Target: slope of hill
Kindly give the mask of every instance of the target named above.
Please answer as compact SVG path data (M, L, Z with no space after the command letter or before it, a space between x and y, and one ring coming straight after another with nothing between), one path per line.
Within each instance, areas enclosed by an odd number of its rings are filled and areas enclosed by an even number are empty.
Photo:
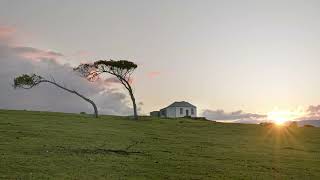
M136 122L125 117L105 116L96 119L81 115L57 113L18 111L0 111L0 179L142 179L210 179L214 178L241 179L268 179L272 178L281 179L320 179L320 128L270 128L257 125L239 124L228 124L182 119L173 120L165 119L153 119L145 116Z

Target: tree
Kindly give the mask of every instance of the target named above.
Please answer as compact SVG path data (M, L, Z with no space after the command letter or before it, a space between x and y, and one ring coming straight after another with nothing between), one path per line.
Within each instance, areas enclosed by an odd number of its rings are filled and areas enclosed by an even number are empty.
M289 127L296 128L298 127L298 123L296 121L292 121L291 123L290 121Z
M134 63L126 60L117 60L119 61L111 60L99 60L91 64L82 64L77 67L78 68L74 68L74 70L80 72L80 74L90 81L95 81L99 79L100 78L100 74L107 73L112 75L115 76L126 89L128 92L132 101L134 114L134 119L138 120L137 107L136 102L131 85L131 76L133 72L137 67L138 66Z
M29 75L25 74L22 75L15 78L14 79L14 83L13 87L15 88L30 89L42 83L48 83L56 86L66 91L76 95L80 97L84 100L88 102L93 106L94 112L94 117L97 118L98 118L98 111L97 107L93 101L87 98L81 94L74 90L71 90L55 82L55 80L48 80L38 75L34 74Z

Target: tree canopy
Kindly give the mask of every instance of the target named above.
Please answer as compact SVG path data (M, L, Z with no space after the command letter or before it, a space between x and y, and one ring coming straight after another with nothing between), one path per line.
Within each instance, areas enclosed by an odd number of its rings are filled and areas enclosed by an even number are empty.
M134 118L138 120L137 107L136 102L131 85L131 76L134 71L138 66L133 62L125 60L98 60L91 64L81 64L73 70L80 72L80 74L88 80L91 81L95 81L100 78L100 74L106 73L110 74L116 77L120 82L127 90L128 91L133 104Z
M41 76L35 74L27 75L29 74L24 74L20 76L19 76L15 78L14 77L14 82L13 86L15 89L18 88L29 89L33 87L38 85L43 79Z

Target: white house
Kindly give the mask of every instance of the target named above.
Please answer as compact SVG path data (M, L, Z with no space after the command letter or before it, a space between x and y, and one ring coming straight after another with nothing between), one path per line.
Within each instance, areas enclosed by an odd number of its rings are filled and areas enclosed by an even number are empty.
M169 107L164 108L159 111L154 111L149 114L152 116L156 116L172 118L184 117L188 116L189 117L197 117L197 107L189 103L184 101L179 101L181 102L175 102L168 106Z

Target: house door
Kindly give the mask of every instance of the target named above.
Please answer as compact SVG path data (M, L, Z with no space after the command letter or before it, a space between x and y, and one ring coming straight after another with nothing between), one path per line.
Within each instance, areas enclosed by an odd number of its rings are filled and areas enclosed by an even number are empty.
M186 116L189 116L189 110L186 110Z

